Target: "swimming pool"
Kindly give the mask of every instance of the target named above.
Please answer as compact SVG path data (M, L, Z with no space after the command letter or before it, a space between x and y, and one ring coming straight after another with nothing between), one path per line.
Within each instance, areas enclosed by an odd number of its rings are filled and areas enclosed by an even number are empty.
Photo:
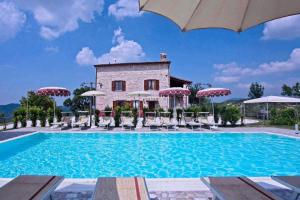
M102 176L143 176L149 178L219 176L236 176L240 175L253 176L290 175L300 174L300 140L276 135L258 133L248 134L237 133L215 134L178 133L168 134L123 134L65 133L38 133L33 135L11 141L0 143L0 177L14 177L20 174L45 174L62 175L69 178L93 178Z

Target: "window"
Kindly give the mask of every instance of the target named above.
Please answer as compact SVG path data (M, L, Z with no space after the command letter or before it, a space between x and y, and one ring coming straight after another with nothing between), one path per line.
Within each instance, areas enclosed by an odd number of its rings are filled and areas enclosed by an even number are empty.
M150 80L145 80L144 83L144 90L159 90L159 80L155 80L149 79Z
M124 81L113 81L112 84L112 91L126 91L126 82Z

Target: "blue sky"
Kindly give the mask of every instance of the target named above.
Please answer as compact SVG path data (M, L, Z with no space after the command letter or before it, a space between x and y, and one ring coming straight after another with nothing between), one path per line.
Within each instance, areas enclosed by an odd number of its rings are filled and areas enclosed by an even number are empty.
M59 86L66 87L72 90L84 82L94 81L95 77L94 63L142 61L159 61L159 52L166 52L172 64L172 74L196 82L210 83L216 87L227 87L233 90L231 97L247 97L250 82L258 81L265 86L265 94L280 94L282 84L286 83L291 85L299 80L300 72L300 16L289 17L258 26L239 34L234 32L218 29L197 30L188 32L183 32L171 21L161 16L150 13L138 13L136 0L95 0L85 1L81 0L51 1L27 0L29 1L13 0L11 1L0 1L0 19L0 104L16 102L30 90L35 90L40 87L49 86Z

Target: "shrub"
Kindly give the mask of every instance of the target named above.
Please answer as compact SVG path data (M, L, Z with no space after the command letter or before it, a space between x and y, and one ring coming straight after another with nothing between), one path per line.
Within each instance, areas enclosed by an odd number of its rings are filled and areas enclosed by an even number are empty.
M239 108L233 105L228 105L223 107L222 107L220 111L221 118L222 122L222 125L226 126L228 121L232 126L235 126L237 122L240 118L241 116Z
M217 123L219 122L220 109L219 105L215 104L214 105L214 122Z
M58 108L56 108L56 113L55 113L57 118L57 122L61 122L62 116L62 110Z
M293 125L297 123L297 119L296 110L292 108L285 108L281 109L277 109L279 110L273 109L271 111L271 124L276 125L289 125L289 126Z
M18 117L16 116L14 116L13 120L12 118L13 123L13 127L14 129L18 128Z
M122 107L116 106L115 111L114 122L115 120L115 126L118 127L120 126L120 121L122 109L120 108Z
M19 120L21 123L21 127L26 127L27 125L27 120L26 115L27 117L27 112L25 108L21 107L15 111L15 115L17 123Z
M94 115L95 119L95 125L98 126L99 124L99 119L100 111L96 109L95 112L95 117Z
M184 112L193 112L193 117L195 118L196 117L198 112L201 112L201 107L197 105L193 105L188 108L184 110L186 111Z
M47 112L48 122L51 127L51 123L52 124L54 120L53 113L53 109L52 108L48 108Z
M31 107L29 110L29 119L30 119L32 123L32 127L36 127L37 123L38 116L40 111L40 108L33 106L35 107Z
M133 115L133 122L134 126L136 126L138 121L138 111L135 107L132 111Z
M41 127L45 127L46 125L47 116L47 112L45 110L41 109L40 109L38 114L38 118L40 121L40 123Z

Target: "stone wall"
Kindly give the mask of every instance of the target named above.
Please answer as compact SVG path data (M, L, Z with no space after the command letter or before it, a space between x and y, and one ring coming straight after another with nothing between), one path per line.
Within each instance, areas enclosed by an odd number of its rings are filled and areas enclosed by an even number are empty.
M98 110L103 110L107 105L111 107L113 106L113 101L122 100L130 101L135 99L133 97L129 97L128 94L131 92L140 91L144 91L144 80L150 79L154 79L159 80L159 89L164 89L169 87L170 83L170 72L169 68L170 66L170 62L153 62L149 63L140 63L119 64L97 65L96 68L96 74L97 90L104 92L106 96L96 98L96 106ZM168 107L167 102L168 104L167 98L159 98L157 90L150 90L151 97L145 98L151 100L158 100L161 107L165 109ZM126 91L112 91L112 81L117 81L115 80L126 81Z

